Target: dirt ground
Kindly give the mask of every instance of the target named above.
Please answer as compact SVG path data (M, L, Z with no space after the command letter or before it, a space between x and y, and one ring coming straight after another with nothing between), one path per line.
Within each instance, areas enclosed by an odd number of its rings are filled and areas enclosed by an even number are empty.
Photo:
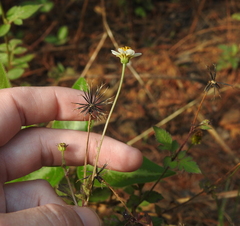
M152 131L138 138L145 131L162 121L161 127L167 130L180 144L187 135L209 77L206 65L218 64L222 58L222 51L218 46L222 44L228 46L235 44L239 47L240 41L240 21L232 18L232 14L240 12L240 0L203 0L129 1L105 0L106 21L103 20L101 1L92 0L86 1L73 1L55 0L53 10L47 13L40 13L25 21L23 26L13 28L13 34L24 32L23 41L29 52L36 55L29 68L20 79L12 81L14 86L28 85L35 86L47 86L54 85L71 87L74 82L79 76L83 76L88 80L96 84L106 83L109 87L108 96L115 94L121 71L121 66L118 59L111 54L111 49L115 49L114 44L131 46L137 52L144 53L141 57L136 58L131 61L131 66L136 74L127 69L122 91L107 134L110 136L139 148L146 157L162 165L162 160L169 153L160 151ZM223 208L224 216L223 225L240 225L239 187L240 183L240 172L236 172L229 181L228 187L224 184L215 188L220 197L217 202L212 199L210 194L205 193L186 204L177 206L202 191L198 184L207 180L213 183L222 178L239 163L240 155L240 113L239 65L235 70L230 65L217 73L216 81L233 85L233 87L225 86L221 89L221 99L216 92L216 99L210 93L203 104L198 120L209 119L214 129L209 132L204 132L202 143L193 147L189 153L198 164L202 171L202 175L180 172L176 175L167 179L156 188L164 196L164 200L158 203L163 212L163 216L169 224L178 225L191 225L205 226L218 225L219 207ZM56 46L45 42L44 38L50 34L56 34L59 27L65 25L69 28L68 41L63 45ZM3 2L3 7L7 9L23 1L8 0ZM98 122L93 130L100 133L103 127L103 122ZM146 16L136 15L135 10L139 7L145 10ZM65 68L64 72L59 72L57 67L60 62ZM233 58L240 57L239 51ZM193 102L188 108L189 102Z

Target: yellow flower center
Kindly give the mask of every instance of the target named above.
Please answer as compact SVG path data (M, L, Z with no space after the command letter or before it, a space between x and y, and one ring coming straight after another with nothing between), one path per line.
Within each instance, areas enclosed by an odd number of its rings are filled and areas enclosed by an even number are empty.
M126 50L131 49L131 47L125 46L123 47L119 47L124 51L128 51Z

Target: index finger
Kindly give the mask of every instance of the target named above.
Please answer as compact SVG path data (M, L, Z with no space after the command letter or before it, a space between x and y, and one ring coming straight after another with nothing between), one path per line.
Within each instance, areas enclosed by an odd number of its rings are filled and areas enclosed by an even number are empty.
M61 120L72 121L77 120L79 121L85 118L84 114L80 114L76 111L74 111L75 106L71 102L77 102L84 103L86 102L81 95L82 95L82 91L77 90L68 88L58 87L18 87L16 88L9 88L0 90L0 146L1 146L8 142L21 128L21 126L50 121L55 120Z

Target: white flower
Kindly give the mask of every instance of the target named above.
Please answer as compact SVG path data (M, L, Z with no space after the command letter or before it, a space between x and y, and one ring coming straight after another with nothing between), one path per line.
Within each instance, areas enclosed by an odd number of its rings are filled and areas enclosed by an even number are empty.
M135 51L130 48L131 47L125 46L123 47L118 48L118 52L114 50L111 50L112 54L115 55L115 56L120 58L122 64L126 64L129 63L130 59L131 59L138 56L142 55L142 53L135 53Z

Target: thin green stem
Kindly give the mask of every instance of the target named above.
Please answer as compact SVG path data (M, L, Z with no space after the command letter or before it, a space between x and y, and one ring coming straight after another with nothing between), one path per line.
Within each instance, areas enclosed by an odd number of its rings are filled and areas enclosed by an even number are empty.
M7 69L8 71L11 67L11 60L12 56L11 58L11 53L9 49L9 41L6 34L5 36L4 34L4 39L6 46L6 50L8 57L8 65ZM1 2L0 3L0 9L2 13L1 13L3 24L6 24L7 22L3 8Z
M90 113L88 122L87 135L86 149L85 151L84 166L84 178L88 177L87 176L87 170L88 154L88 149L89 143L90 133L91 125L92 117Z
M189 138L195 130L196 127L195 126L196 121L200 110L207 94L205 91L202 99L200 103L196 113L193 121L188 134L186 138L179 148L178 149L174 155L173 157L172 155L172 161L174 161L177 157L179 153L180 153L187 142ZM139 204L143 201L144 201L145 198L149 196L156 186L163 178L166 173L169 169L171 167L167 166L157 180L153 185L149 191L140 199ZM190 145L189 150L191 147Z
M204 101L207 94L207 92L204 92L203 98L202 99L200 103L197 111L195 115L194 119L192 123L192 126L194 126L196 122L199 112L202 106L203 102Z
M62 167L64 171L64 174L68 184L68 186L70 190L71 195L75 206L78 206L78 204L75 197L72 187L71 183L69 179L68 172L68 170L66 166L66 162L64 158L64 151L60 152L62 153Z
M120 80L118 89L113 103L107 118L103 131L98 148L97 149L97 153L96 158L92 175L92 180L93 182L96 172L97 164L99 159L101 147L102 147L103 140L109 123L110 121L110 119L116 104L121 90L124 78L126 66L126 64L123 64L122 68L122 72Z

